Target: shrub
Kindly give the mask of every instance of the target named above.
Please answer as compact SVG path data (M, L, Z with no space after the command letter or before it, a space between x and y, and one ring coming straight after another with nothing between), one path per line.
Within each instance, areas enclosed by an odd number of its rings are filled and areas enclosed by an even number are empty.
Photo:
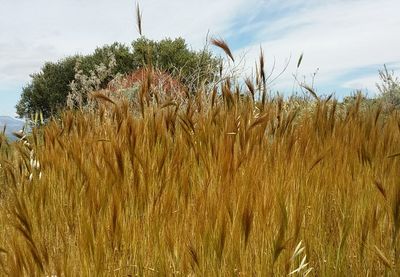
M118 43L97 48L93 54L84 56L80 55L65 58L55 63L47 62L38 73L31 75L32 81L23 88L20 101L17 105L17 113L22 117L29 117L29 115L41 110L46 119L66 107L68 96L71 92L69 104L74 106L78 102L85 103L87 96L87 92L91 89L105 88L109 82L119 74L124 75L133 71L151 64L155 68L167 72L177 78L193 91L195 87L212 81L216 74L218 62L207 50L201 51L190 50L182 38L174 39L165 39L158 42L141 37L141 38L133 42L131 47ZM115 60L110 67L110 56ZM75 97L74 101L70 100Z
M394 75L394 71L389 71L385 65L383 70L379 70L379 75L382 83L376 85L380 93L378 97L384 105L386 109L400 109L400 81L398 77Z

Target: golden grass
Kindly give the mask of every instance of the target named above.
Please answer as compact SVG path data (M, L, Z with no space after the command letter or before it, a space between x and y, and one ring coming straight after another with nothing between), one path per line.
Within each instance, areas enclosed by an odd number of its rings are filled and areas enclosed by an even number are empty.
M126 103L114 103L101 96L99 110L92 112L65 112L62 117L35 131L25 144L20 142L8 148L2 143L0 153L0 275L23 276L42 276L54 274L58 276L238 276L267 276L271 275L312 276L395 276L399 273L400 175L400 117L397 112L382 116L379 110L361 110L359 103L345 110L333 100L326 101L318 100L306 107L296 108L280 99L258 103L250 97L241 97L225 83L222 98L215 91L210 98L200 95L182 106L173 102L141 105L142 112L135 116ZM254 91L252 84L248 81L249 91ZM39 167L33 160L41 161Z

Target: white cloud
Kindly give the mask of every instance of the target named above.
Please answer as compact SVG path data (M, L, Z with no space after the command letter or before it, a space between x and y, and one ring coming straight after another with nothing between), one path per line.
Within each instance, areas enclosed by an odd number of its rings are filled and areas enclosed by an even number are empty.
M369 96L374 96L378 94L377 88L376 85L380 80L378 74L373 74L375 75L369 75L358 78L353 79L342 84L342 87L350 89L355 91L358 90L362 90L363 92L367 92Z
M29 81L29 74L38 72L45 61L55 61L66 56L78 53L85 54L92 52L96 47L117 41L129 44L138 37L136 22L136 14L135 0L60 0L56 1L46 0L20 0L16 1L0 0L0 89L2 89L1 99L11 99L11 94L15 95L19 91L11 91L10 87L21 87ZM143 16L143 34L152 39L158 39L181 36L193 47L197 49L203 46L208 30L212 34L223 36L229 29L236 18L247 12L246 8L261 0L204 0L200 1L194 0L139 0ZM0 103L0 115L5 110L9 111L17 103L8 101Z
M376 85L382 83L382 81L379 76L379 74L371 74L352 79L343 83L342 86L345 88L347 88L355 90L361 90L365 91L369 93L369 96L374 96L378 94L379 94L379 92ZM398 64L390 64L388 69L391 75L393 72L395 76L399 76L400 70L400 63L396 63Z
M227 0L222 0L216 1L208 0L198 1L192 0L156 1L151 1L143 2L142 6L143 10L143 15L144 33L159 40L166 36L181 36L188 40L194 47L201 47L203 43L208 30L213 34L220 35L229 31L229 27L234 23L233 20L240 17L249 12L248 9L259 2L259 0L237 0L233 1Z
M0 0L1 7L0 14L0 79L12 81L27 81L30 73L37 72L45 61L54 61L67 55L79 53L85 54L91 52L98 46L112 43L116 41L130 43L139 36L136 29L135 1L129 0L112 1L108 0L64 0L58 1L42 0L30 1L26 0L12 1ZM200 48L203 44L208 31L212 33L219 34L229 29L233 19L241 14L243 7L257 1L238 0L234 1L226 0L215 1L209 0L198 1L194 0L177 0L171 1L161 0L147 0L140 3L143 16L143 32L145 36L155 39L181 36L185 38L189 44L196 48Z
M320 69L315 82L321 85L337 82L338 78L363 67L376 67L376 72L385 63L400 62L400 38L397 34L400 18L398 14L400 7L400 0L334 0L330 1L314 0L215 0L141 0L140 4L143 15L143 34L152 39L182 36L193 48L201 48L208 30L214 35L238 41L253 41L252 45L236 51L236 56L248 51L246 67L252 67L258 56L260 43L263 47L268 71L276 58L276 71L280 71L288 57L292 55L290 66L286 74L281 77L275 87L279 89L291 88L293 84L292 73L296 71L296 63L300 53L304 51L304 59L299 71L299 76L306 75L309 81L316 68ZM60 0L56 1L46 0L0 0L0 87L22 87L29 79L29 74L39 71L45 61L55 61L67 55L92 52L96 47L116 41L129 43L138 37L136 25L134 0ZM355 88L359 82L373 83L367 75L337 83L338 88Z
M297 60L301 52L304 52L304 58L298 75L305 75L309 78L318 67L317 83L321 84L335 81L337 78L357 69L374 66L378 70L385 63L400 62L400 37L396 35L400 20L398 13L400 2L396 0L374 1L370 0L342 1L338 0L327 2L313 1L313 4L272 22L266 19L264 27L257 26L259 31L256 40L260 40L269 65L274 57L281 62L292 54L292 62L287 73L283 77L283 83L293 83L291 75L296 69ZM255 45L246 47L236 52L249 51L248 59L253 60L258 56L259 42ZM339 88L345 84L338 84ZM274 37L273 41L267 38Z

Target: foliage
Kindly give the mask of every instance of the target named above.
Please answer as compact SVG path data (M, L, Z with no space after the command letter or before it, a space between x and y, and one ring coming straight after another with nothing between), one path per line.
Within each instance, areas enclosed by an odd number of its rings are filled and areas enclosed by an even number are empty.
M43 115L47 118L66 106L67 98L71 91L70 86L72 82L72 90L80 90L84 102L86 98L87 88L91 87L104 88L116 75L129 73L150 63L158 68L180 77L182 82L191 89L213 79L217 66L217 60L206 50L198 52L189 49L182 38L174 39L164 39L159 42L146 39L142 37L132 43L132 47L117 43L97 48L93 54L82 56L74 56L65 58L55 63L47 62L38 73L31 75L32 79L30 83L23 88L21 98L17 106L17 113L22 117L27 117L37 111L42 111ZM110 55L115 59L115 64L110 68ZM83 89L82 84L88 84L89 80L93 84ZM108 71L107 75L103 76L104 70Z
M104 46L100 48L97 48L93 54L87 57L86 63L88 64L88 70L93 69L97 65L101 63L106 64L109 59L110 53L114 56L115 60L115 66L112 73L114 74L119 73L124 74L130 72L135 69L135 65L132 61L134 55L129 47L123 44L115 43L110 46Z
M193 90L200 84L204 82L213 80L217 71L220 61L212 56L210 52L205 49L202 51L194 51L189 49L183 38L178 38L173 40L169 38L156 42L143 37L141 37L132 44L134 55L134 63L142 66L151 65L157 68L165 71L180 79L183 83Z
M357 102L361 109L365 110L369 109L369 110L378 108L381 104L382 104L380 100L376 98L367 97L362 91L356 91L356 92L349 96L344 97L343 101L342 102L343 105L349 107L357 104Z
M39 73L31 75L32 80L23 90L20 101L17 105L17 113L22 117L28 117L32 114L38 111L43 112L44 117L47 118L62 109L66 106L67 97L70 92L70 85L78 75L89 75L100 66L109 63L109 57L110 53L114 56L116 63L112 73L104 79L101 85L106 85L107 81L111 80L113 74L119 73L123 74L131 71L135 67L132 63L132 54L127 46L119 43L115 43L110 46L106 45L100 48L97 48L93 54L84 56L78 55L62 59L55 63L48 62L44 65ZM77 72L76 64L79 60L79 72Z
M34 112L41 111L45 117L48 117L59 109L65 106L65 101L69 91L69 84L74 78L75 73L74 69L78 56L73 56L61 60L55 63L47 62L42 68L40 73L33 74L31 75L32 81L26 86L23 89L20 100L16 107L17 109L17 113L22 117L30 117Z
M114 75L113 73L117 64L114 54L110 51L108 54L108 61L105 65L102 61L100 64L94 64L94 69L89 70L88 74L85 74L83 68L82 64L80 60L77 61L75 67L75 75L74 80L70 84L70 88L71 90L67 98L67 105L70 109L79 108L89 105L87 96L91 92L99 90L109 82Z
M382 108L382 112L386 113L390 113L391 111L400 109L400 82L399 78L395 76L394 71L389 71L386 64L383 69L379 71L380 83L376 83L379 93L376 97L368 97L361 91L357 91L353 94L349 96L344 97L342 104L346 106L350 106L355 104L358 100L360 106L367 109Z
M399 78L394 75L394 71L389 71L385 65L383 70L379 70L379 75L382 83L376 85L380 93L379 98L382 101L386 108L391 109L400 109L400 82Z

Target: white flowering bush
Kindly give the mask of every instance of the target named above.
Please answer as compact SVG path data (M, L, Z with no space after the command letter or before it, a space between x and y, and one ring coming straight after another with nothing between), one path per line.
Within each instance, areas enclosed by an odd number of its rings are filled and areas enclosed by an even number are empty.
M379 71L379 75L382 83L376 85L380 93L379 98L383 102L384 108L389 109L396 109L400 108L400 82L399 77L395 76L394 71L389 71L385 65L384 69Z
M81 66L81 62L82 61L78 60L75 66L75 76L74 80L70 83L70 87L71 91L67 98L67 105L69 109L77 108L81 109L85 107L90 108L94 105L88 97L89 92L100 90L102 85L105 81L111 77L114 77L112 73L113 70L117 65L115 57L113 53L109 52L108 57L108 64L101 63L95 66L94 70L90 70L89 74L85 74Z

